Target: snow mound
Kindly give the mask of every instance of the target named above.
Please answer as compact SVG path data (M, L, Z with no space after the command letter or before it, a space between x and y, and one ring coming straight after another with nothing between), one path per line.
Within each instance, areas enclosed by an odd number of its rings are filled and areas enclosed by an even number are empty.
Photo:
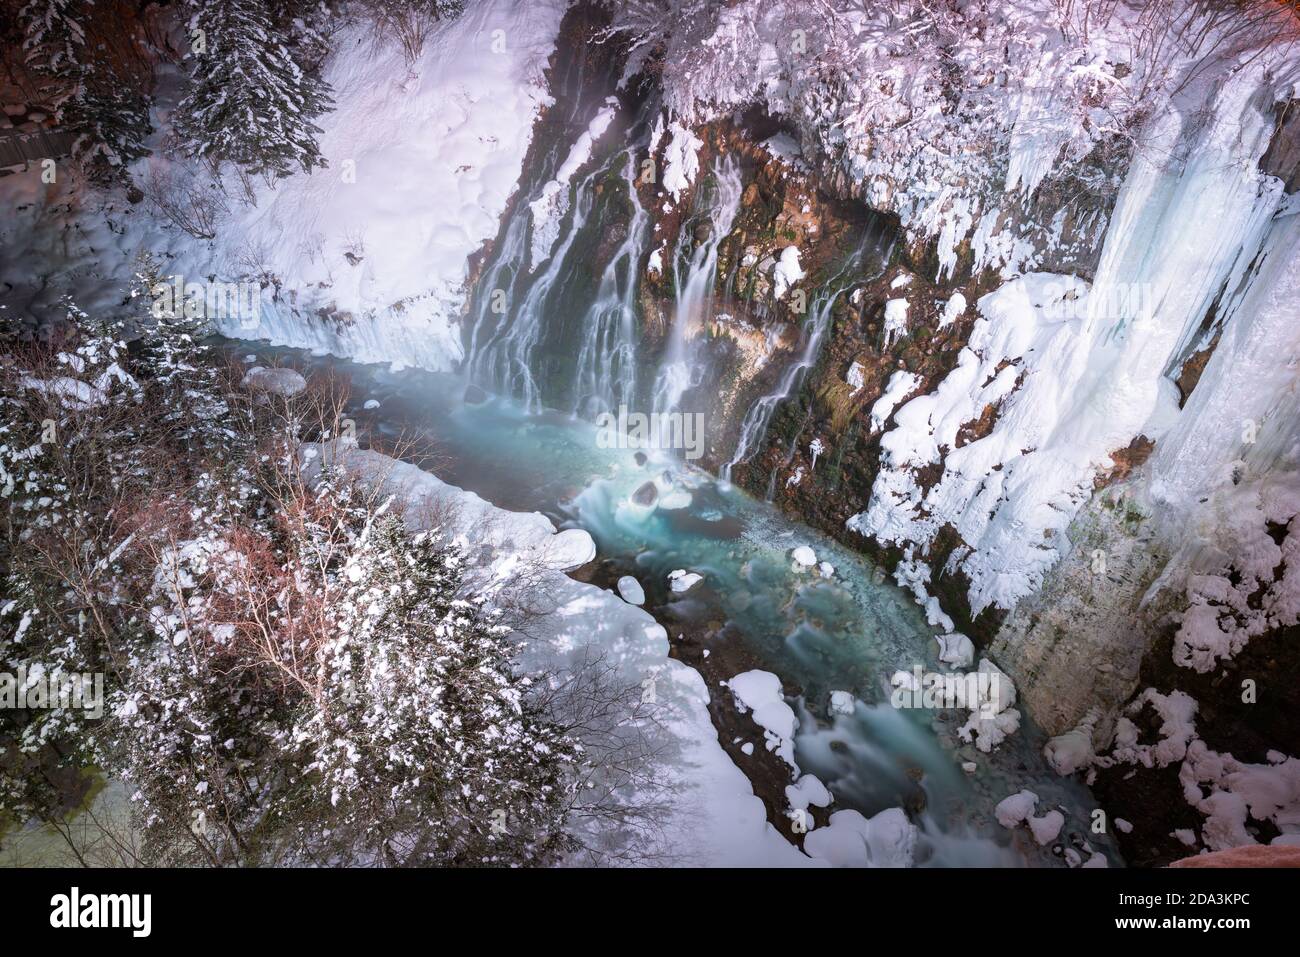
M307 384L305 378L295 370L286 368L270 368L255 366L247 371L241 382L242 387L251 391L265 392L285 396L295 395L305 390Z
M633 576L627 575L619 578L616 585L619 594L625 601L638 606L644 604L646 597L644 590L639 581Z
M814 830L805 837L804 849L812 857L826 861L836 867L899 868L912 866L918 831L901 808L890 808L868 819L856 810L848 809L835 812L830 817L828 826Z

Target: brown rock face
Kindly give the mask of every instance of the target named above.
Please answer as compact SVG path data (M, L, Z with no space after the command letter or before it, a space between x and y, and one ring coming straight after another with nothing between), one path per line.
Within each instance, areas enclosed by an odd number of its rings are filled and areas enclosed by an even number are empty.
M1169 866L1175 868L1215 868L1300 867L1300 846L1249 845L1193 856L1174 861Z

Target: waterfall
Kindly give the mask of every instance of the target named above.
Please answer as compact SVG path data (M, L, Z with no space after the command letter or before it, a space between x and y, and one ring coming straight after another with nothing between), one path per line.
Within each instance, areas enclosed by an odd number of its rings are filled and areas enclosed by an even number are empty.
M856 269L869 245L878 249L884 237L882 229L874 228L869 231L832 280L821 288L815 297L803 328L803 344L798 357L782 374L775 389L762 397L749 408L742 422L740 435L733 458L720 468L720 478L730 482L733 467L746 462L762 448L762 443L777 407L797 390L804 376L816 363L824 337L829 327L834 304L851 283L861 281ZM888 250L880 256L881 264L888 261Z
M691 249L693 228L700 222L695 216L683 223L673 261L675 304L663 356L654 386L653 409L659 412L676 411L686 390L695 384L691 342L711 316L710 304L716 277L718 249L723 239L729 234L739 209L742 193L742 182L738 163L729 155L715 161L713 172L714 187L707 198L710 232L707 238Z
M566 261L576 238L582 231L594 204L594 184L602 171L598 169L587 175L578 186L567 228L540 275L528 285L522 301L516 309L513 300L518 283L526 277L527 247L530 219L527 213L517 213L509 225L501 254L481 285L474 323L474 341L467 362L472 379L490 384L494 389L518 399L531 410L540 412L544 404L542 390L535 377L537 348L544 341L547 324L547 302L553 289L570 274ZM500 316L490 339L485 343L477 342L482 329L494 321L488 316ZM494 284L508 273L511 281L503 286Z
M575 378L572 411L575 415L591 418L603 411L616 409L621 405L630 404L636 394L639 324L637 320L637 296L640 267L651 235L649 215L640 202L635 183L636 167L633 150L625 153L624 177L634 213L625 238L605 270L595 300L584 316Z

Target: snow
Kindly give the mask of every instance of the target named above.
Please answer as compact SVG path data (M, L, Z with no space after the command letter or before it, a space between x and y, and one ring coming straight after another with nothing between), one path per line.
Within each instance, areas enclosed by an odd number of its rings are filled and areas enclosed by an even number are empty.
M595 543L591 535L583 529L567 529L558 533L548 541L542 552L542 559L546 566L555 570L565 572L579 568L595 559L597 551Z
M764 729L769 750L773 750L794 768L793 742L797 721L794 711L785 701L782 693L780 678L775 674L760 670L752 670L735 676L724 684L730 688L743 712L749 712L757 725Z
M791 552L791 558L798 565L805 569L810 568L817 564L817 558L813 549L805 544L794 548Z
M936 636L940 648L939 660L956 668L968 667L974 662L975 651L973 643L969 637L960 633Z
M1016 691L1012 680L992 662L986 658L981 659L977 671L985 676L985 684L980 685L978 705L971 709L968 721L956 732L962 740L974 744L979 751L989 753L1019 729L1021 714L1011 706L1016 702Z
M643 605L646 599L645 591L637 579L630 575L626 575L619 578L616 584L619 595L626 601L634 605Z
M283 396L292 396L304 391L307 385L305 378L295 370L287 368L270 368L255 366L248 370L241 381L241 387L254 391L267 392Z
M804 774L793 784L785 787L785 794L791 808L798 810L806 810L809 806L826 807L832 802L832 797L829 791L817 777L811 774Z
M783 298L788 289L803 278L805 274L800 265L800 253L796 246L786 246L782 251L773 271L773 294L775 299L779 300Z
M702 575L679 569L670 573L668 577L670 588L673 593L683 593L687 591L703 579Z
M524 667L558 670L599 654L626 680L637 683L654 674L658 709L655 716L669 732L668 748L679 752L672 764L659 769L678 789L664 817L667 845L662 850L684 864L699 866L802 866L815 865L767 822L762 801L754 795L750 782L723 751L708 713L709 694L699 673L669 656L668 634L648 613L597 586L573 580L557 570L546 570L545 587L554 610L533 622L521 650ZM421 503L452 503L451 522L487 550L479 574L486 580L509 584L521 564L546 555L557 530L541 513L512 513L496 508L478 496L446 484L415 466L348 445L305 446L318 452L311 462L341 459L346 468L383 483L385 491L399 491L414 503L407 520L447 510L420 507Z
M881 431L889 418L900 403L920 385L921 379L915 374L902 369L892 374L882 395L873 405L870 413L872 434Z
M1056 840L1064 823L1064 816L1060 811L1052 810L1043 815L1029 818L1027 822L1031 832L1039 845L1046 845Z
M887 350L893 343L907 331L907 326L909 303L906 298L896 298L886 301L884 313L884 346Z
M998 823L1005 828L1011 829L1028 820L1033 814L1039 799L1035 793L1027 790L1023 790L1004 799L996 805L994 812Z
M946 302L940 320L938 328L943 329L950 325L966 313L968 306L965 296L959 292L954 292Z
M830 816L828 825L808 833L804 841L805 850L810 856L827 861L834 867L860 867L879 868L912 866L918 831L900 808L889 808L868 819L856 810L848 809L835 812Z
M1069 731L1051 738L1044 747L1043 753L1050 766L1060 775L1069 775L1089 765L1095 756L1093 737L1094 728L1101 716L1101 711L1093 707L1079 725Z
M218 234L218 255L233 273L242 250L256 248L286 289L277 302L264 295L261 322L250 328L228 323L222 329L226 334L315 349L363 361L446 370L461 358L462 348L456 321L465 304L470 256L497 233L498 222L516 186L538 112L551 101L541 72L553 48L565 4L552 0L526 4L503 0L482 0L434 29L419 60L409 71L398 48L373 46L366 26L348 28L339 37L325 76L334 89L337 109L321 119L320 146L330 166L309 176L299 173L279 182L273 191L259 186L256 207L238 207ZM495 30L509 37L503 52L492 47ZM316 317L321 307L329 307L342 321ZM345 254L360 247L361 261L353 266ZM348 182L344 170L355 170L355 182Z
M958 567L970 579L969 604L976 615L990 605L1006 609L1036 590L1069 545L1065 531L1092 491L1092 480L1169 401L1165 372L1193 343L1212 302L1223 288L1235 290L1262 247L1294 246L1294 225L1275 220L1284 198L1279 181L1259 171L1258 163L1273 129L1271 105L1280 89L1278 47L1244 70L1189 72L1175 108L1155 112L1145 126L1109 223L1093 284L1074 277L1035 272L1015 277L977 301L978 317L956 367L932 393L913 399L895 413L896 428L882 437L882 465L865 510L849 520L849 527L888 543L916 542L923 554L940 529L951 524L969 549ZM1196 428L1185 414L1163 422L1170 451L1157 453L1155 492L1169 503L1188 503L1210 447L1226 465L1240 419L1230 396L1242 394L1249 379L1231 377L1205 390L1217 411ZM1283 256L1273 256L1257 279L1258 329L1242 327L1221 364L1246 377L1264 367L1247 343L1263 334L1276 349L1296 334L1283 321L1284 302L1293 300L1294 271ZM957 448L960 428L978 419L990 405L998 412L991 434ZM1038 168L1026 151L1017 161L1014 185L1032 190ZM925 491L915 483L916 469L943 462L942 478ZM1266 407L1278 386L1272 378L1257 405ZM887 326L887 341L904 326L901 317ZM1018 148L1032 152L1049 147L1025 140Z
M851 388L850 396L855 396L865 385L865 367L859 362L854 360L846 374L846 382Z

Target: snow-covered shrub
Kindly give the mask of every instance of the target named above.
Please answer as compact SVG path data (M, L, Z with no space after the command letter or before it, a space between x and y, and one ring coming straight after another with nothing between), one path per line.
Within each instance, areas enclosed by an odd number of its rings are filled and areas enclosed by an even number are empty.
M455 18L463 12L466 0L364 0L364 6L375 23L377 33L382 37L398 43L409 66L420 57L429 33L440 20Z
M294 39L276 22L263 0L192 0L191 34L202 39L189 53L193 64L189 91L175 110L174 123L180 151L188 156L205 158L217 166L228 163L251 175L264 176L269 182L288 175L297 167L306 172L326 165L318 146L319 128L312 122L331 107L331 89L318 73L305 70L299 52L289 48Z
M328 381L288 395L239 389L239 378L196 343L198 320L160 307L158 262L144 254L130 296L140 343L128 353L117 328L100 328L71 304L68 337L54 349L36 348L0 365L0 564L5 574L0 612L0 672L101 674L104 694L97 714L68 708L0 707L0 801L21 819L64 820L70 786L88 766L128 787L140 836L130 862L203 864L304 863L491 865L537 864L576 852L585 860L636 860L655 850L661 810L656 804L654 720L598 660L557 674L522 672L514 633L548 609L524 558L486 585L470 562L473 534L452 539L440 530L455 514L421 498L415 505L333 465L307 470L300 440L339 438L346 395Z

